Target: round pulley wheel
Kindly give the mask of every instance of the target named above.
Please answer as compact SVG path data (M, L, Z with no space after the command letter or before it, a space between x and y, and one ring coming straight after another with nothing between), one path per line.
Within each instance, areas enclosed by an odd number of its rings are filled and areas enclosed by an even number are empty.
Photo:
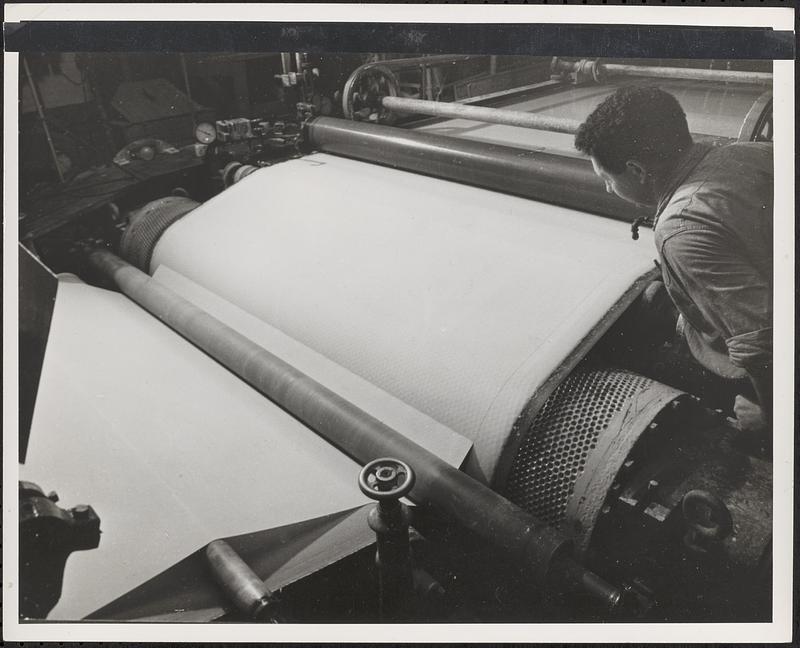
M237 171L243 166L240 162L232 161L225 165L221 173L222 177L223 185L226 189L227 188L233 185L235 181L234 176Z
M359 487L362 492L369 497L376 500L387 500L398 499L407 495L413 487L415 480L414 472L406 463L392 458L380 458L372 461L365 466L359 475Z
M349 78L345 86L342 98L344 116L349 119L391 125L396 121L396 115L391 111L383 107L382 100L384 96L399 96L399 84L395 75L387 66L374 65L358 70Z

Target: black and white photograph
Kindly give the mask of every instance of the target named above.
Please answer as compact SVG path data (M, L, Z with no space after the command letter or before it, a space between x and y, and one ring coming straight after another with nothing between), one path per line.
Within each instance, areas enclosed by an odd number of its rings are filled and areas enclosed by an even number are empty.
M190 5L154 5L118 22L83 5L26 5L6 13L4 210L4 637L31 640L390 640L527 641L711 640L790 641L792 629L792 499L794 436L794 13L768 8L733 21L721 13L596 7L583 23L574 8L498 8L452 23L440 17L449 7L415 14L349 6L349 22L316 5L252 6L254 17L189 18Z

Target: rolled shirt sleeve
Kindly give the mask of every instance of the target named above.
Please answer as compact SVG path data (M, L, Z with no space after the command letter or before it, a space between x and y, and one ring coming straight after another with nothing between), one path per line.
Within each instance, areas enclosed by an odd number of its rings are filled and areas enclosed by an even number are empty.
M708 336L720 336L724 340L731 363L746 370L762 368L772 364L772 287L770 282L737 244L723 231L696 226L681 229L661 242L661 255L665 284L676 305L693 327Z

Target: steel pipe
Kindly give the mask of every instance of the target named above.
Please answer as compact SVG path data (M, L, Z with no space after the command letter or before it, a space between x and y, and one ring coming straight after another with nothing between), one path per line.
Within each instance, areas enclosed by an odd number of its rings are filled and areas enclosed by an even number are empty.
M373 66L383 66L392 69L397 69L410 68L420 66L437 66L441 65L454 64L483 56L470 54L464 55L446 55L435 55L374 61L364 64L358 68L351 74L351 78L360 72Z
M382 98L382 105L392 111L441 117L456 118L549 131L572 134L576 132L581 122L576 120L525 112L484 107L471 106L458 103L429 101L389 96Z
M695 80L747 84L768 84L772 82L772 73L740 71L651 66L640 66L617 64L602 64L600 66L603 73L610 75L649 77L676 79Z
M553 578L565 587L576 582L575 572L585 572L569 556L571 544L563 535L464 473L455 468L312 379L105 249L85 248L90 264L111 281L126 295L335 446L361 464L386 456L395 457L414 467L416 479L410 498L419 504L431 505L451 515L461 524L516 559L542 587ZM590 592L604 591L603 600L609 603L608 591L617 591L612 587L597 588L595 575L576 581L593 583Z
M773 73L741 71L655 66L647 66L606 63L595 60L591 62L596 69L597 77L601 80L608 75L676 79L748 84L772 84ZM575 61L567 61L558 58L552 65L555 72L575 72L580 70L583 64L590 62L586 59Z
M635 206L607 192L604 184L595 174L589 160L492 144L327 117L317 117L306 124L306 143L313 149L415 172L589 212L624 221L651 216L651 210Z

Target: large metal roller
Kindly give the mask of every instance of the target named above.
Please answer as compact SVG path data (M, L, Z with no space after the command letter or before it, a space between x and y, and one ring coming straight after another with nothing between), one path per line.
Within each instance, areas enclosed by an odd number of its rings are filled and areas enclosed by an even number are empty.
M308 122L306 129L308 146L313 149L397 168L594 213L620 220L630 220L651 215L650 210L632 205L607 192L604 184L595 174L589 160L472 141L320 116Z
M456 118L542 130L571 134L577 132L581 122L577 120L521 111L464 105L459 103L430 101L391 96L382 97L382 107L392 111L441 117Z
M553 577L563 585L576 586L594 595L610 607L617 606L620 592L568 558L571 544L564 536L493 491L424 449L173 292L105 249L88 249L90 263L105 276L114 282L122 292L334 445L363 465L381 456L397 457L415 468L417 479L410 497L418 503L434 506L450 514L464 526L503 550L526 567L541 585Z

